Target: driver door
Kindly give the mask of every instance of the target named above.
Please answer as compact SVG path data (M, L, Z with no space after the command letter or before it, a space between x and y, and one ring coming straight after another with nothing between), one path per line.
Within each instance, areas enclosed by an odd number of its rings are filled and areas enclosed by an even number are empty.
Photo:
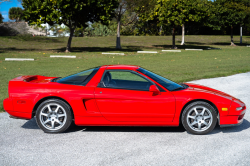
M136 72L128 70L108 70L104 72L101 86L95 87L95 99L98 107L101 113L106 119L110 121L129 122L151 122L155 121L157 122L161 121L164 122L173 120L175 112L175 99L173 95L169 92L163 91L158 95L153 95L153 93L149 91L149 87L154 84L150 80Z

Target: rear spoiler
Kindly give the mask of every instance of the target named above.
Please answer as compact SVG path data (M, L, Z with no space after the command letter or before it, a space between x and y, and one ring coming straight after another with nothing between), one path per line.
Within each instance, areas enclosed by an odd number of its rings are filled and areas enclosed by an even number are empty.
M42 80L49 79L58 78L56 77L49 77L37 75L28 75L24 76L21 76L13 79L10 81L16 81L29 82Z

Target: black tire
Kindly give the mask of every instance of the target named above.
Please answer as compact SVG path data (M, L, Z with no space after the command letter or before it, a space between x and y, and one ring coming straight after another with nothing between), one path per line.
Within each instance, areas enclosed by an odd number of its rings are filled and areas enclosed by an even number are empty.
M181 119L183 126L187 131L188 132L197 135L204 135L212 131L216 125L217 121L217 113L214 107L209 104L206 102L200 101L195 102L191 103L184 109ZM203 116L202 114L203 112Z
M38 108L36 112L36 121L40 129L41 129L46 133L61 133L65 131L71 126L72 122L72 117L73 117L70 106L68 104L61 100L57 99L50 99L41 103ZM53 126L52 124L53 122Z

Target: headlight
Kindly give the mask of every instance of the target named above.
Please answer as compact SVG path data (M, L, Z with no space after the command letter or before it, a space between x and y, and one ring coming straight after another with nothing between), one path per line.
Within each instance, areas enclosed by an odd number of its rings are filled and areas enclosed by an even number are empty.
M239 111L243 109L243 107L237 107L236 110Z

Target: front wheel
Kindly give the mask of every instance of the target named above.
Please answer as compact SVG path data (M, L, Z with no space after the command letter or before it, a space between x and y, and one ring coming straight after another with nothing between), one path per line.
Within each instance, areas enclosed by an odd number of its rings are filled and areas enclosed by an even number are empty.
M70 107L64 102L60 100L56 99L49 99L40 104L37 110L36 115L36 120L38 125L44 132L49 133L59 133L63 132L68 129L72 122L72 114L70 110Z
M217 113L215 109L209 104L205 102L200 101L189 104L185 109L182 115L182 123L185 129L190 133L199 135L203 135L208 133L212 131L214 128L216 124L217 120Z

